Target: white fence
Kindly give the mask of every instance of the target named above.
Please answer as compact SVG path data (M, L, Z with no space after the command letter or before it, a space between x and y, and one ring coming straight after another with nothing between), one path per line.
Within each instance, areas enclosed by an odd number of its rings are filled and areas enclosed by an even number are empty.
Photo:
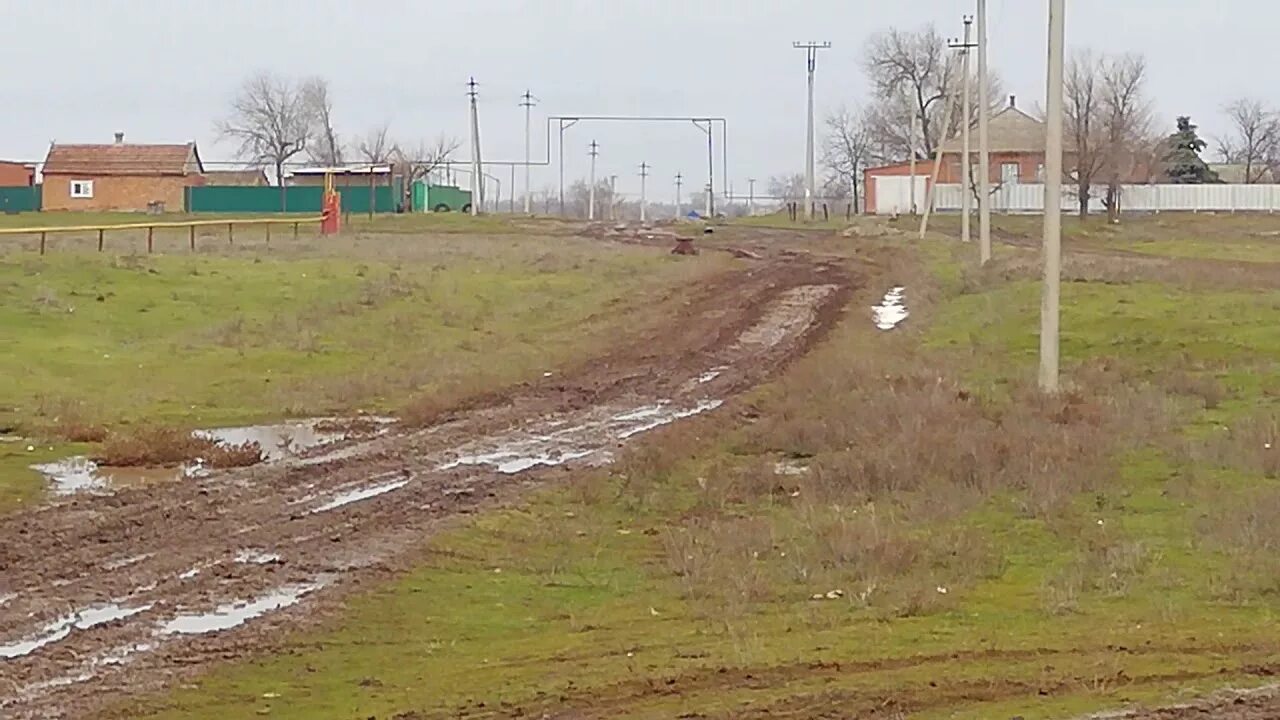
M1121 187L1120 207L1125 212L1197 211L1214 212L1275 212L1280 210L1280 184L1236 185L1230 184L1196 185L1154 184L1150 185L1125 185ZM992 209L998 212L1021 213L1041 213L1044 208L1044 186L1040 184L1009 184L996 189L992 194ZM943 211L959 210L961 206L961 184L941 184L937 186L935 209ZM1074 211L1079 208L1074 186L1063 184L1062 210ZM1089 205L1090 212L1100 213L1105 211L1101 197L1091 197ZM1096 196L1105 193L1105 186L1094 188L1092 194Z

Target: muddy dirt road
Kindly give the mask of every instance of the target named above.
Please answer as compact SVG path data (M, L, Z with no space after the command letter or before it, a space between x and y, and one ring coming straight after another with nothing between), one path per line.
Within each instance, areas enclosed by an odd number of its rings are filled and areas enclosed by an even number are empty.
M553 368L538 382L501 392L422 430L396 429L380 437L323 449L320 454L155 486L65 496L0 520L0 716L11 718L80 717L119 699L123 686L140 693L173 682L207 663L270 648L280 629L313 621L366 581L386 575L443 520L487 506L566 469L607 462L612 451L655 428L699 413L717 411L729 398L765 379L820 336L838 318L858 281L838 266L804 254L785 254L761 248L763 259L743 262L714 281L689 291L667 324L644 332L621 328L618 347L571 368Z

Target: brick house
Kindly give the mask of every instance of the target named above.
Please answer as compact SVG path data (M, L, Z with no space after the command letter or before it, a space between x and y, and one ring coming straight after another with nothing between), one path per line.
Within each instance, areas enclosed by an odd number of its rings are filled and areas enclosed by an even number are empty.
M991 116L989 123L990 168L989 179L992 185L1043 182L1045 128L1041 121L1016 108L1016 98L1011 97L1008 106ZM865 194L865 211L870 214L881 212L910 212L910 163L904 162L864 170ZM942 159L938 179L939 184L957 184L962 182L960 158L962 151L962 139L956 136L941 146ZM924 207L934 159L919 159L916 164L916 208ZM977 135L975 127L971 138L975 179L977 174ZM877 178L893 178L885 182L885 192L879 192ZM893 206L879 207L883 203Z
M177 144L145 144L125 143L123 133L117 133L113 144L55 144L50 147L43 169L43 209L47 211L72 210L101 211L144 211L155 206L170 211L182 211L187 187L205 185L203 169L195 143Z
M34 185L35 173L35 166L18 162L8 161L0 161L0 187L30 187Z
M203 173L206 185L218 186L264 187L270 185L265 172L261 169L244 169L242 170L207 170Z

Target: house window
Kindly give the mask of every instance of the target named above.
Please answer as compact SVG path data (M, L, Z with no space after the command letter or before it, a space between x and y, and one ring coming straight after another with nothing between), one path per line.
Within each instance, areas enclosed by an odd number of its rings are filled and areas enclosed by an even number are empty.
M1020 167L1018 163L1003 163L1001 166L1001 180L1002 184L1010 184L1008 185L1018 184L1020 180Z
M70 182L70 196L73 198L93 198L93 180L75 180Z

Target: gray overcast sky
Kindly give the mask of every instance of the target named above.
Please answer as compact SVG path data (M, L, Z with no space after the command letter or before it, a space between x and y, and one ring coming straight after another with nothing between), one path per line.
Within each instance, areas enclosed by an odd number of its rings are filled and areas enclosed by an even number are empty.
M858 103L867 93L859 63L868 34L893 26L908 28L934 22L946 35L959 35L961 14L972 11L972 0L464 0L452 2L361 2L354 0L217 0L202 3L158 0L0 0L0 47L5 63L0 131L0 159L42 160L49 142L108 142L116 129L138 142L197 140L206 160L231 159L231 148L218 143L212 128L241 78L263 68L285 75L317 74L331 80L339 131L350 137L388 120L397 138L466 137L465 81L473 74L481 84L482 139L486 159L523 158L523 115L516 102L527 86L543 101L534 115L652 113L726 116L729 120L729 180L742 192L746 179L802 170L805 64L792 39L831 40L835 47L819 56L818 114L842 103ZM1268 64L1280 7L1274 0L1068 0L1068 48L1143 52L1149 63L1149 89L1161 121L1170 127L1176 114L1190 114L1210 137L1223 130L1221 106L1238 95L1280 93L1257 83L1257 73ZM586 174L586 146L593 138L601 142L600 175L618 174L620 185L634 192L642 159L654 165L654 194L663 194L678 170L695 183L705 182L705 137L692 126L579 126L566 134L566 177ZM990 0L992 64L1024 108L1044 103L1046 0ZM555 183L554 169L534 168L534 189ZM535 132L534 157L545 155L540 133Z

